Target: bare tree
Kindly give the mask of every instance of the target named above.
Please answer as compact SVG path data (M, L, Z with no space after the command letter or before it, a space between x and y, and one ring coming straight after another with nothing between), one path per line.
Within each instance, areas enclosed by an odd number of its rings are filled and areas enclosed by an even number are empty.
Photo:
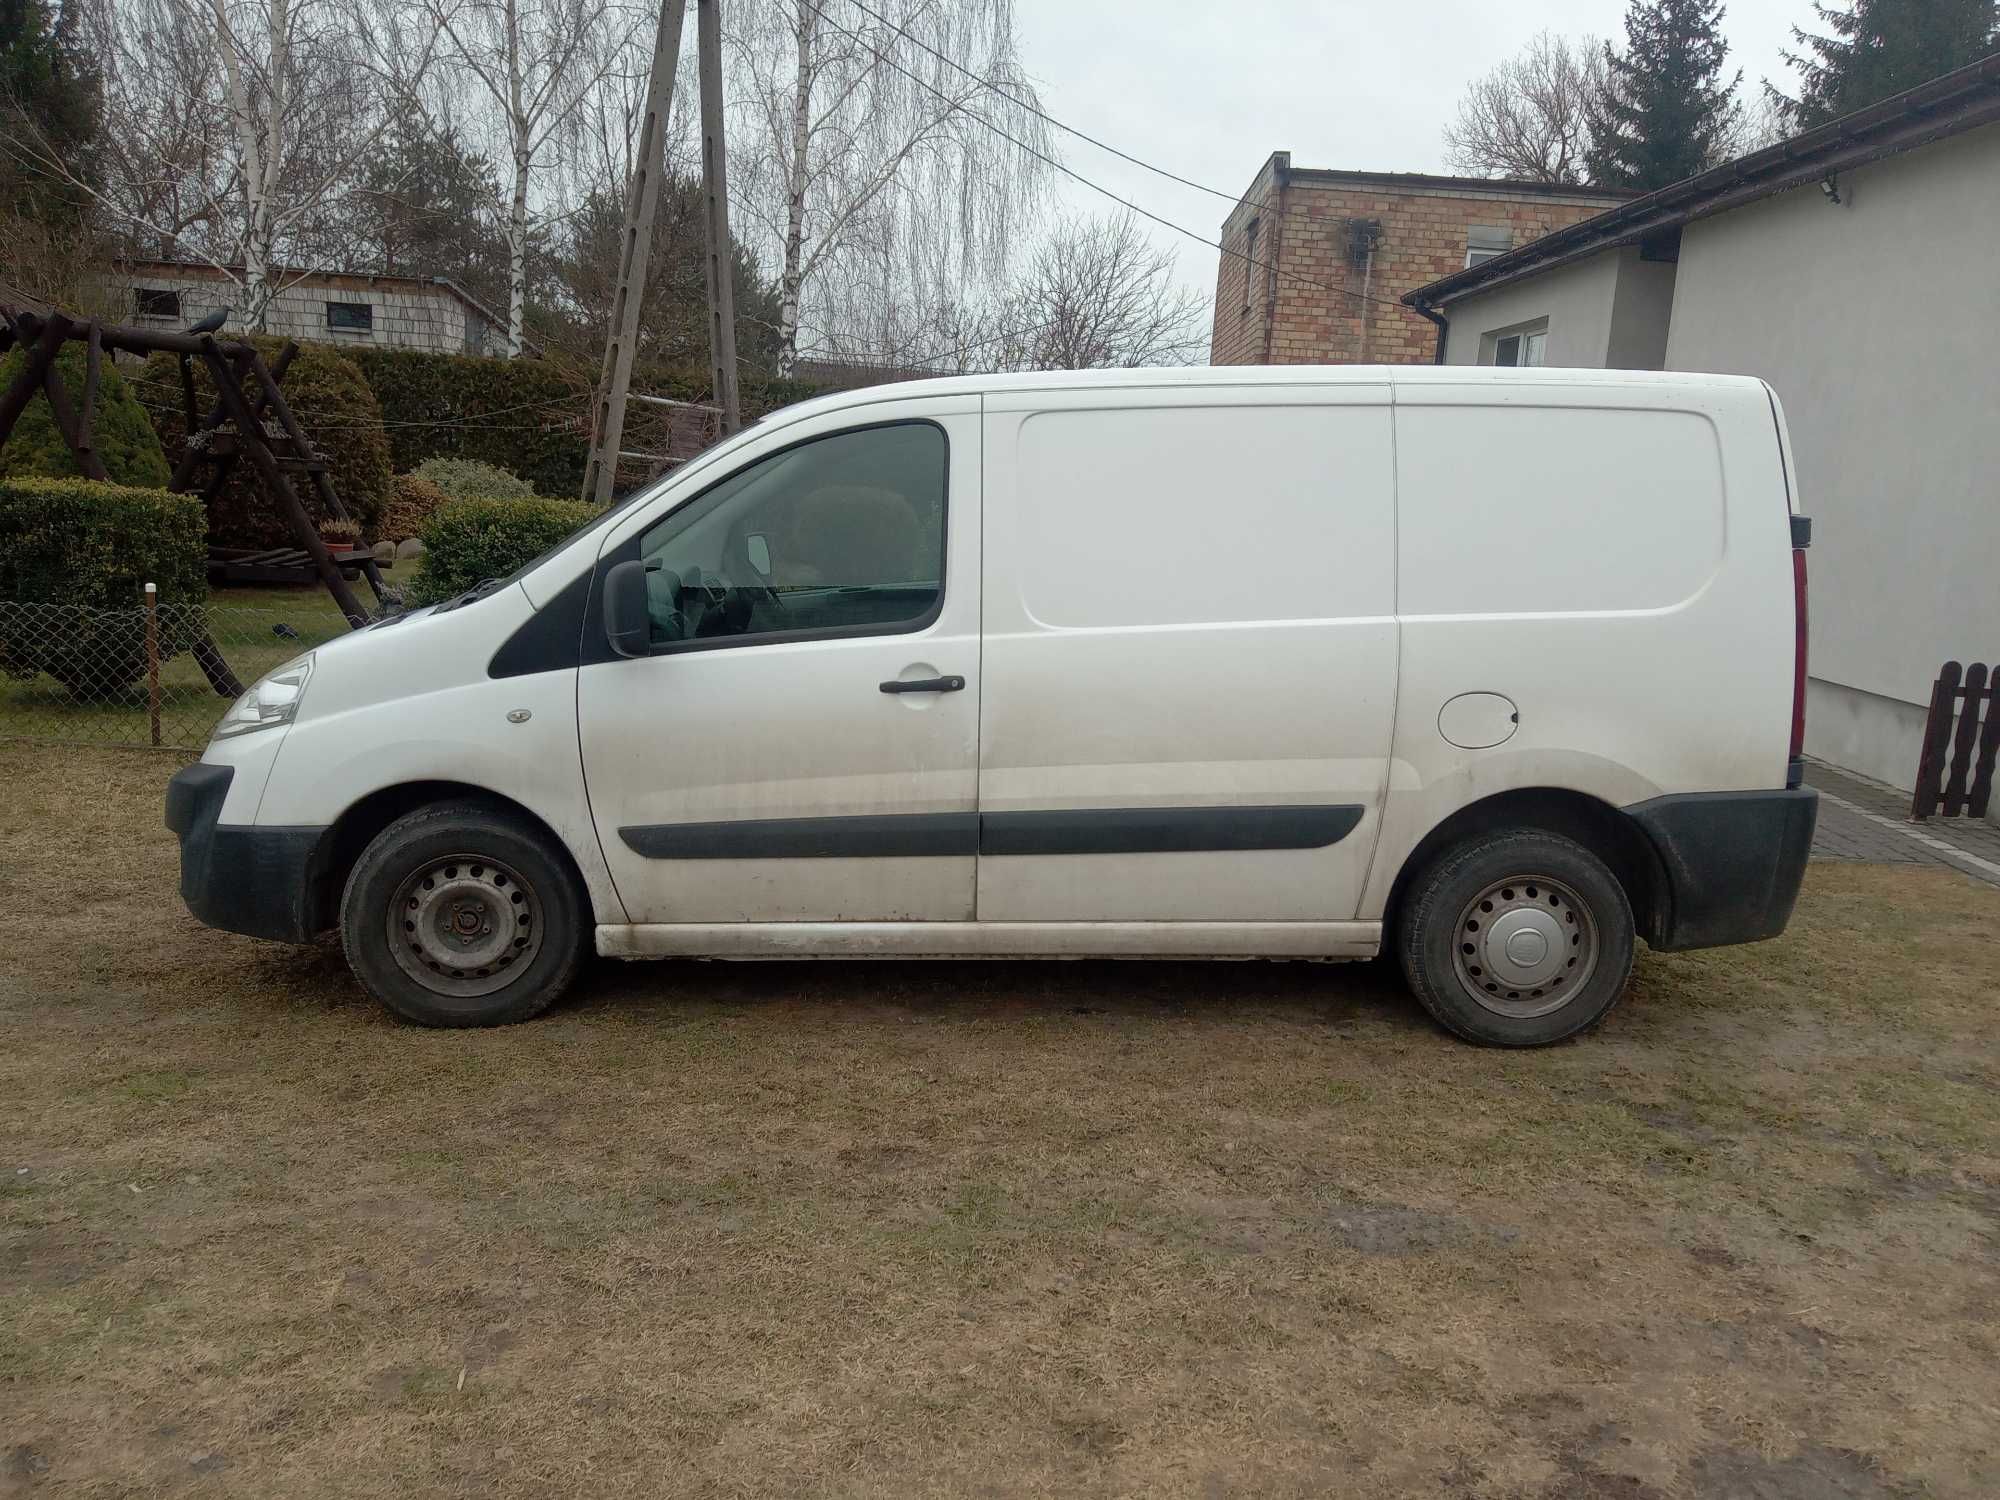
M1447 164L1463 174L1553 183L1582 183L1585 179L1585 154L1589 141L1589 110L1603 86L1603 45L1593 36L1572 41L1543 30L1519 54L1468 86L1454 121L1444 131Z
M731 172L746 233L761 237L780 273L780 368L789 371L797 359L805 308L824 293L829 306L845 300L836 286L845 277L879 289L884 266L892 266L901 294L924 298L942 266L949 280L995 279L1004 272L1010 244L1033 214L1051 144L1015 50L1013 0L842 0L836 11L831 0L743 0L728 12L733 111L741 125Z
M586 106L608 82L627 79L646 64L634 47L635 9L585 0L425 0L439 32L446 38L453 68L484 94L495 157L505 164L503 213L509 260L507 351L516 357L523 348L532 191L536 172L552 166L577 139Z
M996 361L1006 367L1042 370L1133 367L1190 363L1207 351L1210 330L1206 296L1195 289L1174 284L1174 255L1150 241L1129 213L1115 217L1065 218L1055 225L1006 303L1004 336Z
M433 54L430 45L399 32L394 12L360 16L353 0L100 0L88 17L92 47L100 68L109 129L94 181L74 172L42 141L13 143L90 195L110 228L135 252L201 259L226 272L238 285L238 314L247 329L262 330L286 263L304 272L339 254L347 239L342 201L356 186L356 169L388 122L387 100L420 80Z

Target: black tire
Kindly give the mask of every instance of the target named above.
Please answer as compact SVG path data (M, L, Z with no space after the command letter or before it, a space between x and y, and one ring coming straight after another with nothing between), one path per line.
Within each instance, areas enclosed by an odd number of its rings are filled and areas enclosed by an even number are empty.
M1635 944L1634 921L1627 896L1615 875L1594 853L1566 837L1532 828L1487 833L1442 851L1412 880L1403 903L1395 941L1406 979L1418 999L1440 1024L1464 1039L1486 1045L1532 1047L1562 1041L1600 1022L1622 995L1630 974Z
M419 808L388 825L364 850L347 878L340 909L341 940L350 967L364 988L396 1014L418 1024L442 1027L493 1026L526 1020L540 1013L564 993L579 969L590 930L587 899L567 858L541 835L498 810L470 801L450 801ZM391 941L392 910L401 941Z

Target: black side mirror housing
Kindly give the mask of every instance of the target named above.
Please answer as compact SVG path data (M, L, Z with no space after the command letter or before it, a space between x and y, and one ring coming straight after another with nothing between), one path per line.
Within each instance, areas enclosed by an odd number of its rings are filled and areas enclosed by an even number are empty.
M642 657L650 654L651 636L645 563L634 560L615 564L605 573L603 597L603 623L610 648L621 657Z

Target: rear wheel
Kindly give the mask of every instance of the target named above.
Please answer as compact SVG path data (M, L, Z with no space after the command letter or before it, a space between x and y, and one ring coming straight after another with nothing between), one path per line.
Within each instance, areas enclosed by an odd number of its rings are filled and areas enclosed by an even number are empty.
M1487 834L1444 851L1414 878L1404 904L1396 941L1406 977L1417 997L1439 1022L1468 1040L1494 1045L1535 1046L1562 1040L1596 1024L1620 998L1629 976L1635 945L1634 921L1623 887L1605 863L1583 846L1552 832L1515 830Z
M584 895L563 857L543 837L510 817L476 803L452 801L421 808L392 823L364 849L346 883L340 912L342 942L352 970L369 993L407 1020L434 1026L485 1026L525 1020L543 1011L569 986L580 964L586 930Z

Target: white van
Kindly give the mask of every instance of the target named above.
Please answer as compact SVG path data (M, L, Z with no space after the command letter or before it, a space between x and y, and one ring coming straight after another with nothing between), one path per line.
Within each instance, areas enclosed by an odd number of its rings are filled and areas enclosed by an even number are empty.
M611 957L1182 957L1366 959L1391 946L1424 1006L1458 1035L1488 1044L1547 1044L1598 1021L1625 986L1637 937L1670 950L1768 938L1786 926L1811 841L1816 796L1799 784L1805 636L1804 542L1778 403L1754 378L1610 372L1277 367L951 378L857 391L778 411L633 497L512 577L355 633L287 664L244 695L168 794L187 905L210 925L291 942L337 927L359 981L401 1016L432 1025L524 1020L563 993L589 944Z

